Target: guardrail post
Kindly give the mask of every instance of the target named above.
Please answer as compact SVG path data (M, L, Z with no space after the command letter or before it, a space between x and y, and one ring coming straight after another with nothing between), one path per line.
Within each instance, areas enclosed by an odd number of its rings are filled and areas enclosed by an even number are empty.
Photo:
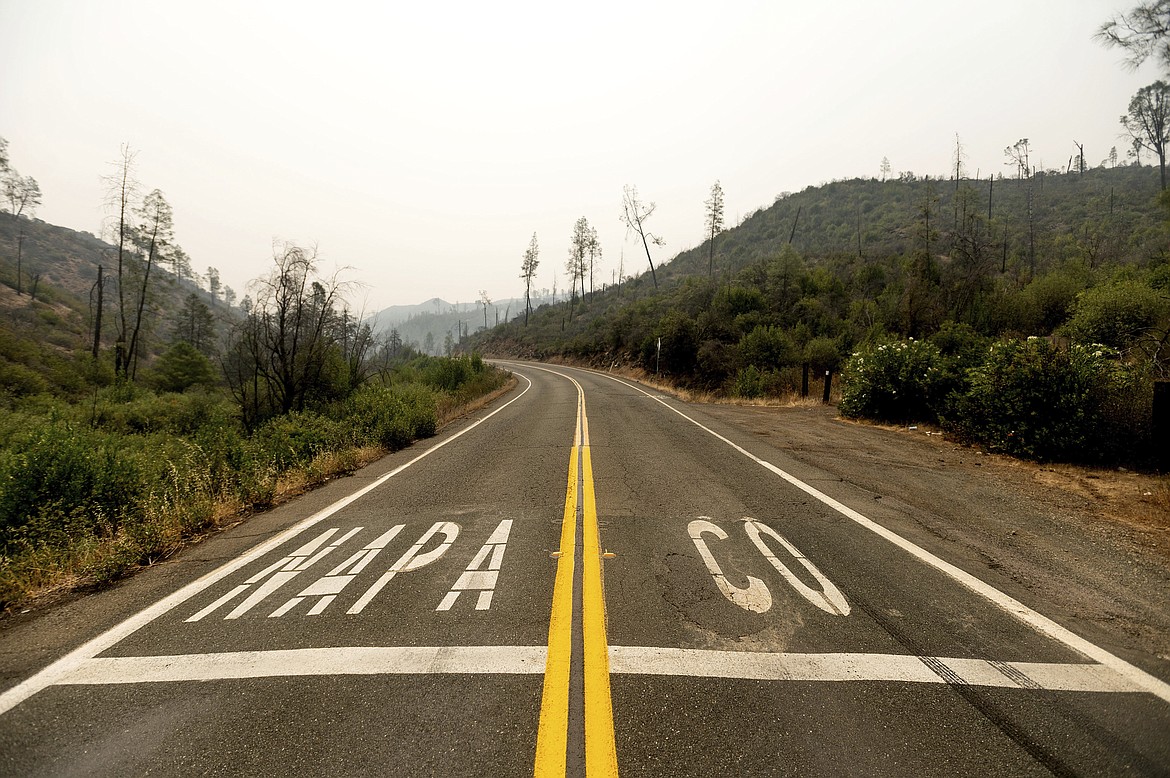
M1156 466L1160 472L1165 473L1170 472L1170 380L1156 380L1154 384L1152 416L1152 451Z

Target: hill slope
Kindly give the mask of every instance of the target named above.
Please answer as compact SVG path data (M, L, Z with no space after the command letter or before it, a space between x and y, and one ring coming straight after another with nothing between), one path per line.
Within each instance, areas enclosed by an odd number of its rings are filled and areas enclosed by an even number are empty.
M107 353L113 346L117 300L115 276L116 248L90 234L24 218L18 220L0 213L0 366L4 375L0 390L19 395L45 391L72 394L84 384L83 377L104 370L103 364L91 365L89 357L93 344L97 302L96 287L99 265L103 268L104 293L101 350ZM167 344L177 316L189 296L194 294L221 323L239 315L237 311L187 278L177 279L169 268L155 266L151 271L151 283L143 318L144 366L149 364ZM17 293L17 244L20 248L21 294Z
M928 178L840 181L785 195L716 238L712 259L709 243L681 253L661 267L657 290L645 274L575 305L545 306L527 329L515 320L473 339L472 346L492 354L544 357L567 356L610 362L635 362L691 383L732 391L736 374L754 364L763 370L810 361L833 367L859 343L885 335L925 338L949 321L967 326L975 335L1050 335L1068 322L1081 291L1128 274L1156 287L1170 258L1166 212L1158 203L1158 173L1154 168L1120 167L1089 170L1084 175L1049 173L1022 180L952 181Z

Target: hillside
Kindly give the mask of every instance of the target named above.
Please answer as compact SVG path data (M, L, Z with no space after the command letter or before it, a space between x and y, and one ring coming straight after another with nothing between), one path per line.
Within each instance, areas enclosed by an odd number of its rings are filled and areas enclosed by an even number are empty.
M7 214L0 214L0 374L0 390L19 395L47 391L68 395L78 392L87 380L102 380L103 364L92 365L89 356L93 346L96 305L95 289L99 265L105 269L101 352L112 350L115 333L116 289L114 271L116 248L90 234L22 217L19 222ZM178 279L169 268L155 266L151 272L151 283L143 318L143 367L147 369L168 344L176 319L190 295L194 295L220 323L239 315L232 307L206 291L189 278ZM17 294L16 271L17 243L23 233L21 247L21 294Z
M542 308L528 327L514 320L472 339L471 346L490 354L541 357L565 356L608 363L632 363L708 389L734 392L737 375L754 364L762 371L808 361L834 368L860 344L885 337L929 337L947 322L964 325L979 336L1052 335L1068 324L1080 293L1126 276L1158 290L1170 259L1170 238L1155 168L1127 166L1089 170L1085 174L1039 173L1029 179L951 180L906 176L893 180L858 179L829 183L782 196L716 237L712 262L707 242L662 264L656 290L647 273L598 294L572 310L566 303Z

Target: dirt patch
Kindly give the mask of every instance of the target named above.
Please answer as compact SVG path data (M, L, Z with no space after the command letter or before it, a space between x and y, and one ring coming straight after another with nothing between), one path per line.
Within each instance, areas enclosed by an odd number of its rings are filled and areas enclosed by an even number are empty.
M697 408L777 449L776 457L788 457L787 466L822 480L831 495L1102 646L1140 663L1165 678L1170 672L1170 498L1170 478L1125 471L1025 462L954 443L934 428L884 426L839 419L834 408L822 405L758 408L703 404Z

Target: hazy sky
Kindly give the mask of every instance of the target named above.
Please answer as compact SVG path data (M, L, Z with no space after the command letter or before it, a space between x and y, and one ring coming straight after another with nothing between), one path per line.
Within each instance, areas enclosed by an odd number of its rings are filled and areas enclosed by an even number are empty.
M565 286L564 265L573 223L585 215L601 236L606 281L624 256L626 272L646 270L645 259L619 220L623 185L632 184L659 208L649 225L667 241L655 263L703 241L704 202L715 179L723 184L729 226L782 193L840 178L877 176L884 156L897 171L946 175L960 134L970 171L1010 173L1002 149L1024 136L1032 140L1033 162L1064 169L1079 140L1091 165L1126 147L1118 121L1134 91L1159 77L1152 63L1135 73L1120 66L1121 54L1091 40L1096 27L1134 0L854 1L821 2L357 3L0 0L0 136L7 138L12 166L39 181L44 196L40 219L97 234L104 220L102 179L126 142L137 152L137 174L145 190L160 188L174 207L177 238L199 271L213 265L239 294L271 265L273 239L317 245L326 270L347 265L368 310L440 296L451 302L522 295L520 261L534 231L542 247L537 287Z

